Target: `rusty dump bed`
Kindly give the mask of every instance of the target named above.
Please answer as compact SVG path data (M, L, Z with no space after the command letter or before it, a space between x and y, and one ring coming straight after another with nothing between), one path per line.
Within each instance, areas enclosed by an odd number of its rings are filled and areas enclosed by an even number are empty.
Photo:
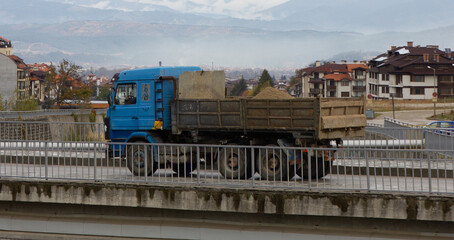
M332 139L348 137L363 136L366 125L366 119L364 113L364 102L360 99L346 99L334 98L324 99L316 98L270 100L252 99L192 100L188 99L175 100L172 111L172 124L174 132L193 130L208 131L233 131L250 132L254 131L267 132L282 132L299 133L312 136L318 139Z

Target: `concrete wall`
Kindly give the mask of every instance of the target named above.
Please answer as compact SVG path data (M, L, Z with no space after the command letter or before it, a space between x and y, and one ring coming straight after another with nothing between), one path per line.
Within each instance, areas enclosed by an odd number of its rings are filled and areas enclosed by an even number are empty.
M3 99L3 101L8 100L8 102L13 95L17 85L17 65L8 57L0 53L0 93Z
M223 188L192 186L161 186L103 183L49 182L18 181L0 180L0 201L39 203L66 204L126 207L132 207L210 212L223 212L257 214L272 214L293 216L297 215L312 216L364 218L454 222L453 198L448 196L431 195L391 194L316 192L307 192L287 190L286 191L259 189Z

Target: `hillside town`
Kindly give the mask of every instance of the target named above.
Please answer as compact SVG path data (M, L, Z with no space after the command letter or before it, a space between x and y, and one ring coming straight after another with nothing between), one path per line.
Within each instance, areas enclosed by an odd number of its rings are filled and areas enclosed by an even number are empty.
M344 60L338 62L332 61L328 62L317 60L310 66L297 69L294 76L290 77L282 76L277 80L274 76L269 85L294 97L309 98L313 97L332 98L346 98L366 96L370 99L388 99L392 98L408 100L429 100L435 98L445 98L454 96L454 57L450 49L440 50L438 45L419 46L410 41L405 46L391 46L386 52L374 57L369 61L358 61L348 62ZM47 63L28 63L18 56L14 55L12 41L0 36L0 82L2 86L0 93L4 106L12 99L19 101L30 100L36 101L41 108L49 107L45 101L55 100L58 89L50 85L48 77L52 67ZM66 79L64 85L72 89L78 89L84 87L91 89L89 99L105 100L106 95L112 76L99 76L91 73L78 79ZM257 95L253 91L259 83L259 76L248 80L239 75L236 79L226 79L227 95L246 96Z

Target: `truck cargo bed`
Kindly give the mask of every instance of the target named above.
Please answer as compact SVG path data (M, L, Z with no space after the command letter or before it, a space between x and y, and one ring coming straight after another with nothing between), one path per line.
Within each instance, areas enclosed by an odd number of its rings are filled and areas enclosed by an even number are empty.
M364 105L362 100L358 99L326 99L314 98L298 99L296 98L283 100L241 99L204 100L196 99L182 99L176 100L173 106L173 123L174 131L179 132L189 130L222 131L240 131L245 133L253 131L262 132L297 132L311 135L319 139L330 139L346 137L359 136L364 133L364 129L366 125L366 119L364 115Z

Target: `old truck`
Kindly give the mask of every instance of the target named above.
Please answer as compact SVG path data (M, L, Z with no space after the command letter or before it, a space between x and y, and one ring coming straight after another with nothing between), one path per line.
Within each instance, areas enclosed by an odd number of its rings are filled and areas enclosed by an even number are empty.
M244 179L253 175L252 168L268 179L287 179L293 176L292 172L297 172L308 165L309 161L320 166L317 171L313 170L306 175L310 177L323 177L329 170L332 158L314 158L303 149L313 147L329 147L341 143L342 138L364 136L366 122L363 100L351 98L309 98L275 99L231 98L225 97L224 73L219 71L211 72L203 71L198 67L158 67L153 68L125 71L121 73L112 90L109 101L109 108L105 118L106 130L106 138L113 143L168 143L191 144L208 144L225 146L210 154L218 164L220 173L226 177ZM127 160L128 169L136 175L150 175L165 164L169 158L162 157L165 151L157 154L154 147L149 147L148 151L127 144L116 147L113 152ZM284 152L287 157L273 149L253 154L244 151L260 151L253 148L232 150L231 145L267 146L296 147L302 151L296 154ZM201 159L185 158L180 164L188 164ZM325 165L312 161L327 161ZM250 156L257 156L253 160Z

